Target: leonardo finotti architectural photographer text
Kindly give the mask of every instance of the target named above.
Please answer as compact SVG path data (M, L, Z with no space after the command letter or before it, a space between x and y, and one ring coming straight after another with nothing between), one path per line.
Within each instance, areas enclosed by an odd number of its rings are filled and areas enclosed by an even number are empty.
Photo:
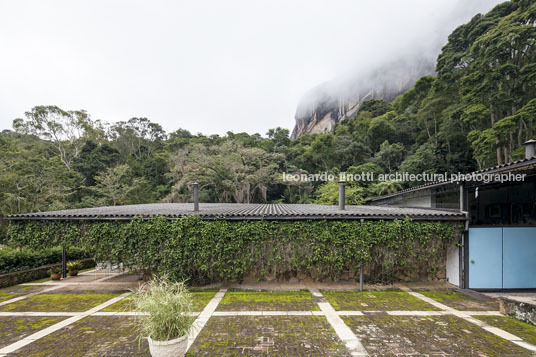
M338 175L326 172L321 173L311 174L300 173L298 174L282 173L283 182L323 182L334 181L357 182L376 182L391 181L414 182L424 182L428 183L437 182L449 182L453 183L466 182L482 182L486 183L493 182L521 182L525 180L526 174L502 173L498 174L488 173L468 173L470 174L458 173L450 174L446 172L439 174L424 173L414 174L406 172L399 172L387 174L376 174L372 172L364 172L357 174L342 172Z

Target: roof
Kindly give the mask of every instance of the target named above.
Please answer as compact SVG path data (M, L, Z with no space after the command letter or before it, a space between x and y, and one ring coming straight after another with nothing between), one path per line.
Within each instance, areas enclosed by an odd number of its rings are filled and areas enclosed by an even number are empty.
M153 204L146 204L100 207L12 215L5 218L9 220L129 220L135 217L141 217L146 218L160 216L172 219L190 215L197 215L205 219L246 220L257 220L261 219L276 220L325 219L403 219L407 217L417 220L462 220L466 218L462 212L451 210L374 206L364 206L348 205L345 210L339 210L338 206L303 204L269 204L201 203L198 212L193 212L193 203L157 203Z
M468 173L469 175L474 174L494 174L523 169L528 169L536 167L536 157L533 157L529 159L524 159L480 170ZM441 182L433 182L398 191L394 193L376 197L367 200L366 202L371 202L378 201L397 196L403 194L444 185L452 184L456 184L458 182L443 181Z

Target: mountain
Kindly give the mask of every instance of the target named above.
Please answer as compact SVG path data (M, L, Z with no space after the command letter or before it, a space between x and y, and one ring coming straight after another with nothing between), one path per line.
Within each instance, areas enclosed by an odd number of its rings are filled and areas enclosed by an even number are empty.
M434 74L435 61L431 58L411 59L393 61L387 64L374 66L368 71L360 75L349 76L349 78L329 81L319 85L311 90L301 99L296 111L295 117L296 123L291 137L295 139L306 133L324 133L332 131L336 123L347 118L354 116L363 102L372 99L382 99L386 101L392 101L395 97L412 88L417 79L425 75Z

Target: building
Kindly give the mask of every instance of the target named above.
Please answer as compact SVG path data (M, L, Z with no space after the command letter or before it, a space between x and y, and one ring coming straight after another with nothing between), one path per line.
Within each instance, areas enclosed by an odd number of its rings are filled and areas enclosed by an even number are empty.
M166 262L181 261L162 269L200 281L216 281L228 279L243 279L253 276L266 280L295 278L304 279L358 279L363 282L362 276L375 281L386 279L444 279L446 272L446 254L448 243L458 239L466 215L460 211L423 208L281 204L163 203L91 208L32 213L9 216L7 219L12 229L11 238L25 243L29 238L35 246L58 244L64 234L76 245L89 238L95 248L102 247L97 254L100 258L124 263L130 267L148 266L147 261L159 261L147 252L157 248ZM168 222L150 220L154 217L165 218ZM185 217L198 216L200 220ZM158 269L156 262L151 269ZM215 257L205 261L203 257Z
M447 265L447 277L450 282L461 287L484 290L507 289L536 289L536 162L535 149L536 139L526 142L525 159L471 173L467 176L477 180L450 182L442 182L427 184L369 200L367 205L397 207L414 207L442 209L457 209L467 213L466 228L457 247L453 246L448 252ZM491 176L495 179L487 181Z

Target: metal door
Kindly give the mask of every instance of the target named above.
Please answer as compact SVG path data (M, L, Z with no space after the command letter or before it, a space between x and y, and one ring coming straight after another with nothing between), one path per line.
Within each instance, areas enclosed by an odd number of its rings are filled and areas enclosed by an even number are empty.
M512 289L536 288L536 227L527 227L511 228L505 227L503 230L503 289Z
M469 288L480 289L501 289L503 285L502 270L503 257L502 238L502 228L469 228Z

